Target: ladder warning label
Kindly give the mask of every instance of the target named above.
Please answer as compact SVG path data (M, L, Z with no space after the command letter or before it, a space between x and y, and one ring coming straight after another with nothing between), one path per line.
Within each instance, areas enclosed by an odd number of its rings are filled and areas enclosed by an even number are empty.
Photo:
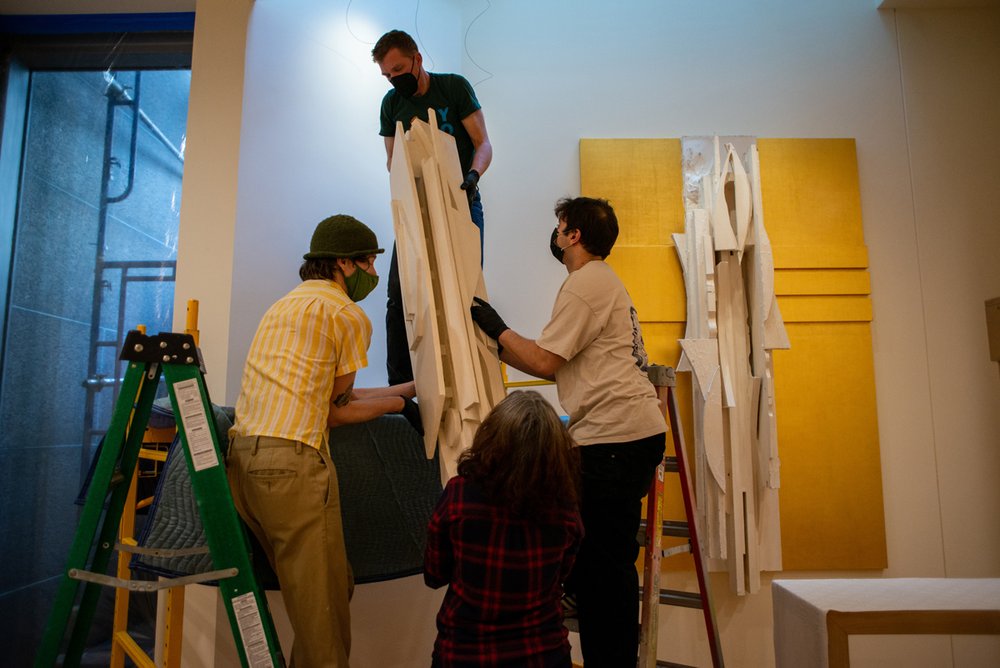
M273 665L266 636L262 622L259 609L253 591L235 597L231 600L248 665L252 668L271 668Z
M197 379L189 379L174 383L174 392L192 461L195 472L220 465L210 425L205 412L202 396Z

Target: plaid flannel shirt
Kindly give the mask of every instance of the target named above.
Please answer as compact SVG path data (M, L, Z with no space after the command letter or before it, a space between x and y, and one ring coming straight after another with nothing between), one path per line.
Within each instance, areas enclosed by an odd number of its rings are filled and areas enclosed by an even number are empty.
M450 585L437 617L438 634L434 648L434 666L538 666L569 665L569 644L561 610L562 584L570 572L583 535L583 526L577 509L555 508L533 517L516 517L509 509L488 502L476 484L460 476L450 479L430 520L424 564L425 583L434 588Z

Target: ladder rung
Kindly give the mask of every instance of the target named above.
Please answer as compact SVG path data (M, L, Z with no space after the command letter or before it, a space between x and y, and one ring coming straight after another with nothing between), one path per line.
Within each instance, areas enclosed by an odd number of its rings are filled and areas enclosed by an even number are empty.
M136 544L128 544L116 543L116 548L120 551L154 557L165 558L177 558L186 556L206 554L210 553L210 548L206 545L183 548L158 548L140 547Z
M700 594L678 590L660 589L659 600L661 604L671 605L690 608L703 609L703 602Z
M690 532L688 522L682 521L664 520L662 534L664 536L680 537L689 538L690 536Z
M661 558L667 558L681 554L691 554L691 545L689 541L688 543L661 550Z
M237 568L229 568L203 572L176 578L161 578L157 580L136 580L119 578L75 568L70 568L67 573L69 578L81 581L138 592L154 592L162 589L214 581L237 576L239 572Z
M662 536L688 538L690 538L689 524L685 521L665 520L662 523ZM647 524L646 519L640 520L640 535L644 535Z

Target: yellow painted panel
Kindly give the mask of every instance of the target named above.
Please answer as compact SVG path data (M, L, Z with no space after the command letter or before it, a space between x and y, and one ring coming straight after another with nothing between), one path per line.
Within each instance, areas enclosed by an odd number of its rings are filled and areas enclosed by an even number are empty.
M866 296L787 296L777 298L783 320L787 323L824 322L870 322L872 318L872 307L870 298Z
M762 139L757 140L761 169L761 183L764 208L764 221L770 237L775 245L841 247L864 246L855 142L851 139Z
M868 259L862 231L854 140L770 140L759 140L765 221L774 250L777 292L793 350L774 352L780 453L782 460L781 516L783 561L787 570L819 570L885 568L886 554L870 331L871 310ZM610 199L617 210L621 229L618 246L609 259L636 301L651 362L676 366L680 351L677 339L684 335L684 291L680 268L669 234L683 230L679 140L581 140L581 193ZM678 399L686 435L692 435L689 374L678 374ZM667 480L666 499L676 507L680 498L675 481ZM665 560L669 568L684 567L690 560ZM668 517L679 519L683 511L667 512ZM633 247L653 246L645 252Z
M781 474L780 506L783 562L785 570L880 569L887 566L883 504L870 325L863 323L788 324L791 350L774 352L776 406Z
M837 270L776 270L774 276L775 293L780 296L786 295L870 295L870 278L867 271L850 269L839 269Z
M775 264L776 268L820 269L825 268L867 268L868 264L867 250L865 246L781 245L775 244L771 235ZM764 209L768 211L768 204L765 200ZM768 231L771 236L770 228L768 224Z
M617 244L632 245L639 244L670 245L672 232L683 232L684 226L681 169L681 147L679 139L580 139L581 195L608 199L616 211L620 230Z
M683 338L685 326L684 322L673 323L665 322L652 322L644 321L640 312L640 323L642 330L644 343L650 363L666 366L676 367L681 351L678 341Z
M686 322L686 301L682 271L673 246L622 246L617 243L607 261L624 283L636 308L640 321L665 322Z

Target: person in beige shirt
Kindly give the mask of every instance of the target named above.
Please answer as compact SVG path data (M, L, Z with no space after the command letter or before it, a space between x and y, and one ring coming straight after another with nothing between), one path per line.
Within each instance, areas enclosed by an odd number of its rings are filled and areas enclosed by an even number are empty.
M584 663L590 668L635 666L638 650L638 575L634 565L640 548L637 538L642 502L664 453L666 426L654 388L646 377L647 358L635 308L621 280L605 262L618 236L618 223L613 209L606 200L580 197L559 199L554 210L558 223L549 241L553 255L566 266L568 274L557 296L549 322L535 341L512 330L489 304L477 298L471 308L472 318L485 333L499 342L501 360L530 375L555 381L560 402L569 415L569 432L579 447L582 477L581 512L586 533L577 560L566 586L567 598L575 599Z

